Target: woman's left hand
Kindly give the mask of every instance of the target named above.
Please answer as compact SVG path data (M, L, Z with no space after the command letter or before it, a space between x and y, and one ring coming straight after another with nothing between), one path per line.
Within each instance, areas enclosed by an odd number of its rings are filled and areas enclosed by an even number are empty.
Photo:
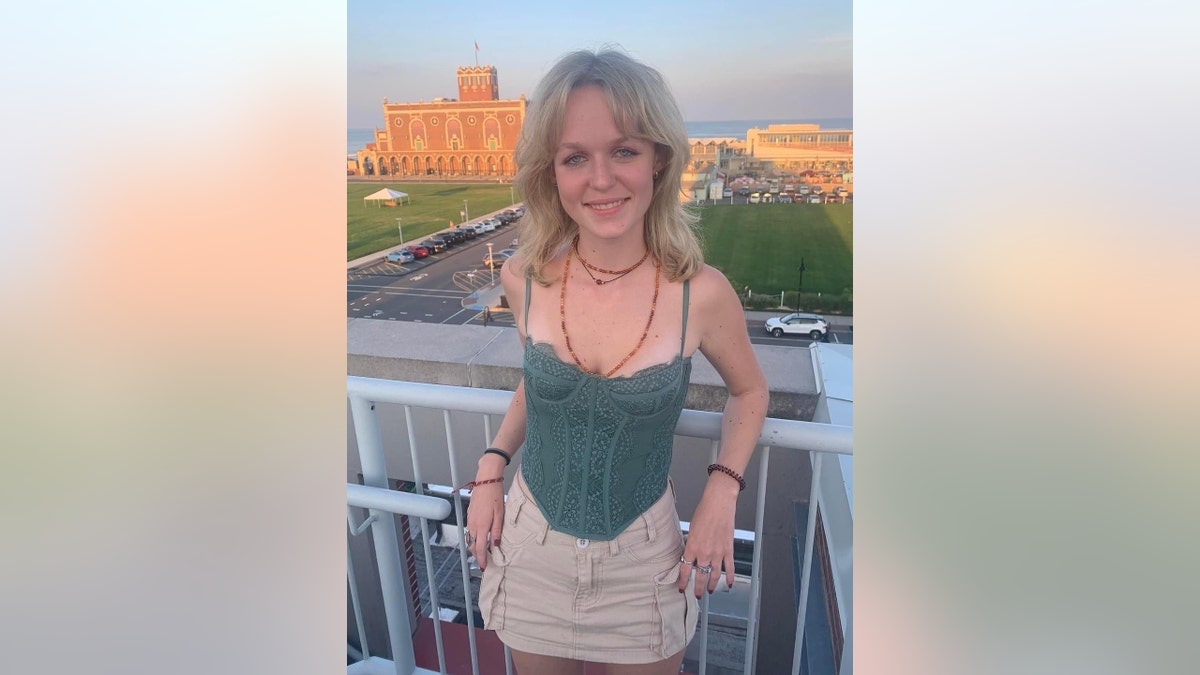
M690 528L682 558L678 586L680 592L684 592L691 578L691 573L695 568L694 594L699 599L706 588L710 595L717 587L723 569L727 586L731 589L734 579L734 560L733 537L735 508L739 487L737 483L720 475L713 475L708 481L703 495L690 523Z

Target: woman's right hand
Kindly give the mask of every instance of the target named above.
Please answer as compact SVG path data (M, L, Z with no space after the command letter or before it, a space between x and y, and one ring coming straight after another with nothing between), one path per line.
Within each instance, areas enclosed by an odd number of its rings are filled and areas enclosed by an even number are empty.
M500 545L505 510L503 481L476 486L472 491L467 514L466 531L470 533L471 545L467 548L476 559L481 569L485 571L488 558L487 554L491 547ZM480 469L476 479L478 481L501 475L504 467L504 461L492 454L480 460Z

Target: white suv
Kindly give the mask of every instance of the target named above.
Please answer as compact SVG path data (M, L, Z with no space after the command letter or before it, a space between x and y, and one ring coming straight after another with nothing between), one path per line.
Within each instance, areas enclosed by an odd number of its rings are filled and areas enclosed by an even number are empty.
M773 317L767 320L764 325L765 331L775 337L782 337L784 333L806 335L815 341L821 339L828 333L828 323L825 318L817 314L803 313L794 313L781 317Z

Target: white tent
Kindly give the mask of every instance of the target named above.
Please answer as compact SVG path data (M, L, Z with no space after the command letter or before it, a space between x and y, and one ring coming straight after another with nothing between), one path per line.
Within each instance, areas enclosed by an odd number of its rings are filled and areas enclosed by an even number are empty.
M402 203L404 199L409 199L409 194L387 188L384 188L372 194L364 197L364 202L368 200L381 201L388 201ZM408 200L411 204L411 199Z

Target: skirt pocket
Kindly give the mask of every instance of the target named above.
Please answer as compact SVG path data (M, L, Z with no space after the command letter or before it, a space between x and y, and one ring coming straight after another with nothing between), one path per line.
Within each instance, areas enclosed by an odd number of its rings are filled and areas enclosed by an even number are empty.
M691 592L678 593L680 565L675 563L671 568L654 578L656 614L651 647L661 658L667 658L681 651L693 637L696 629L699 607L697 599Z

